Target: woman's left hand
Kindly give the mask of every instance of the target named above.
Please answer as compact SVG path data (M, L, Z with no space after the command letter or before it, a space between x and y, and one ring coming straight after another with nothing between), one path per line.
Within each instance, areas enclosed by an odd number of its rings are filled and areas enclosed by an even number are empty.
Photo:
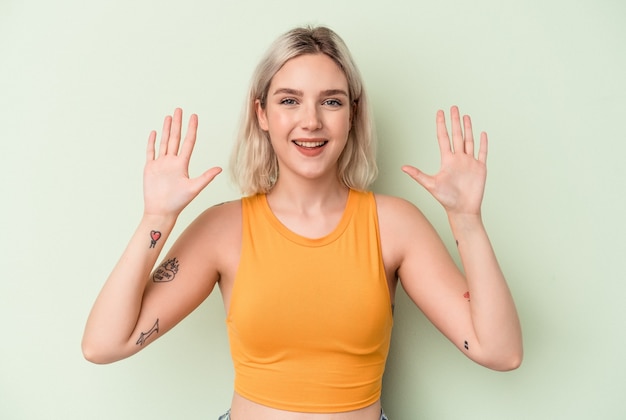
M449 136L443 111L439 110L436 117L437 133L441 156L441 167L438 173L432 176L426 174L414 167L406 165L401 169L414 179L433 195L435 199L441 203L449 215L480 215L481 206L486 179L487 137L485 132L481 133L477 159L475 155L475 147L470 116L463 116L463 128L461 124L461 119L458 107L454 106L450 109L451 118L452 142Z

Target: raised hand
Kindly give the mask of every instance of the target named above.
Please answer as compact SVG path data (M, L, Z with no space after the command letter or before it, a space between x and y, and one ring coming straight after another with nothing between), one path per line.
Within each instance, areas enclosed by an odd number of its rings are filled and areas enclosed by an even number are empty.
M477 156L475 158L475 147L471 119L467 115L463 117L462 125L458 107L454 106L450 109L452 138L450 141L443 110L439 110L436 117L437 135L441 156L441 166L439 172L431 177L413 166L404 165L401 169L414 179L433 195L444 207L448 214L467 215L480 215L480 211L486 179L487 139L487 134L482 131Z
M198 117L194 114L190 117L185 138L181 145L182 110L177 107L173 116L167 116L164 121L158 152L156 150L156 131L152 131L149 136L147 150L146 162L144 170L144 213L152 215L176 216L221 172L221 168L215 166L194 179L190 178L188 172L190 158L195 144L198 122Z

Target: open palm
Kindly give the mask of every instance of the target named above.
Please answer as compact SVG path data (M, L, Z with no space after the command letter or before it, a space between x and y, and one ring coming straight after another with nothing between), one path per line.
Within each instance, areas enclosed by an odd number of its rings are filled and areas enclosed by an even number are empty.
M149 136L144 174L144 210L145 214L176 216L222 171L217 167L211 168L196 178L190 178L188 173L189 163L196 139L198 119L195 114L190 117L187 131L184 141L181 146L182 109L176 109L173 116L166 116L157 154L156 147L156 132L152 131Z
M449 136L443 111L438 111L436 119L437 135L441 156L441 166L439 172L434 175L428 175L413 166L406 165L401 168L433 195L443 206L449 214L467 214L478 215L480 211L486 179L487 135L483 132L480 137L480 143L477 157L475 157L475 147L470 116L463 116L462 126L458 107L454 106L450 110L452 139Z

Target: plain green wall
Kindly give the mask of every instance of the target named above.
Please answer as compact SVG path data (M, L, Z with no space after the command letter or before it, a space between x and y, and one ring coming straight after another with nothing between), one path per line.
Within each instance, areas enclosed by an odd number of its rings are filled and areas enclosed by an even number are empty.
M137 356L107 367L85 363L80 352L81 331L93 300L138 222L142 208L141 176L146 138L176 106L200 115L200 138L192 164L195 175L208 166L226 165L249 77L260 55L277 35L299 24L326 24L337 30L349 44L365 78L373 103L380 142L380 177L374 190L406 197L421 207L453 251L445 216L437 204L398 168L406 162L434 172L439 166L434 129L435 110L457 104L473 116L476 129L490 132L489 180L484 205L485 221L518 304L525 335L525 361L519 370L506 374L489 371L468 361L430 325L402 292L398 297L393 340L382 401L392 420L549 419L625 419L626 279L623 270L626 203L624 183L626 91L626 3L620 0L542 1L284 1L53 1L1 0L0 5L0 240L2 264L0 283L0 419L214 419L228 407L232 391L232 373L220 296L217 292L177 328ZM177 232L206 206L239 196L223 174L181 216Z

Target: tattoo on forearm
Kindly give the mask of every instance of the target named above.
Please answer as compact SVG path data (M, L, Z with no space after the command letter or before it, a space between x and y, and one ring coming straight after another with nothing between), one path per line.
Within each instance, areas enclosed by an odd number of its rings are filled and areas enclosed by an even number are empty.
M159 332L159 321L158 317L154 324L152 327L149 331L145 332L141 332L141 333L138 340L137 340L136 344L142 346L144 345L146 341L151 335Z
M464 348L467 350L469 350L469 346L468 341L464 341Z
M149 248L155 248L157 242L161 237L161 232L159 231L152 230L150 233L151 242Z
M179 261L175 258L171 258L163 263L153 274L153 282L168 282L173 281L179 269Z
M468 302L470 302L470 292L468 291L464 293L463 296L466 300L467 299Z

